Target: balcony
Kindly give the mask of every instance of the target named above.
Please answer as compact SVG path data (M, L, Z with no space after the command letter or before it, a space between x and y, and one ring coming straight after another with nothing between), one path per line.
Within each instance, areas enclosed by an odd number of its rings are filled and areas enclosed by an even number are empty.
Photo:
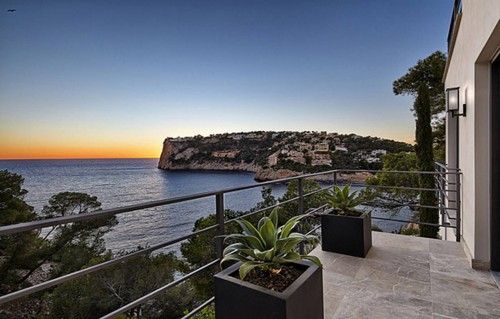
M421 174L432 174L435 178L435 188L422 188L410 185L392 185L372 184L359 186L382 190L393 189L403 193L428 191L436 193L438 200L437 206L427 207L412 203L398 203L399 207L415 208L424 207L435 209L440 212L441 220L439 224L426 223L414 218L406 218L373 214L371 219L437 227L447 231L440 236L457 242L377 232L372 232L373 246L365 258L323 252L320 247L314 248L310 253L320 258L324 266L323 273L324 309L326 318L495 318L500 317L500 291L490 273L473 270L470 266L460 243L460 172L437 164L435 172L400 171L384 171L383 174L405 174L412 177ZM198 199L211 198L215 200L215 224L185 235L126 254L117 256L112 259L0 296L0 311L2 305L52 288L67 282L86 276L93 276L109 268L129 262L148 253L170 247L201 234L213 237L214 253L210 261L175 277L174 281L166 283L137 299L124 301L121 307L109 313L101 318L112 318L139 313L142 306L159 297L171 288L182 285L187 280L203 275L210 276L218 264L222 255L222 240L227 231L228 225L239 219L266 213L272 208L295 202L298 214L303 214L313 221L317 212L324 209L326 205L311 207L308 202L309 197L324 192L339 184L341 176L344 183L352 183L344 178L355 172L377 173L377 171L359 170L333 170L256 184L173 198L82 214L63 216L0 227L0 236L7 236L51 226L88 221L150 208L184 203ZM273 184L297 182L295 197L230 219L224 215L224 196L229 193L243 191ZM325 175L330 177L331 183L313 191L305 193L305 180ZM196 307L182 318L195 317L197 313L214 302L214 296L198 303ZM318 225L308 231L320 235ZM376 203L364 203L374 208Z
M500 318L500 292L490 272L473 270L470 266L460 243L377 232L373 232L373 246L365 259L325 252L318 247L310 253L322 259L323 265L325 318Z

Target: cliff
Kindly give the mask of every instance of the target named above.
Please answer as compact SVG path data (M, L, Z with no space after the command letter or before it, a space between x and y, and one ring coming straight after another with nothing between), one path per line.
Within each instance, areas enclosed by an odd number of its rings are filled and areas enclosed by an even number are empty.
M194 155L200 153L195 149L189 147L183 150L180 150L178 145L170 139L165 139L161 155L159 161L158 168L166 170L210 170L233 171L242 171L257 172L260 168L252 163L236 162L227 162L220 160L190 160ZM180 159L185 161L179 161Z
M265 181L291 177L306 173L311 173L335 169L376 169L381 168L381 158L384 154L392 152L411 151L414 147L405 143L371 137L364 137L353 134L345 135L335 133L317 132L260 132L220 134L204 137L200 136L177 138L168 138L164 140L162 151L157 168L168 170L209 170L242 171L254 172L256 181ZM366 177L362 174L348 174L344 180L356 183L364 181ZM331 180L333 176L317 176L316 180ZM342 181L340 174L337 180Z

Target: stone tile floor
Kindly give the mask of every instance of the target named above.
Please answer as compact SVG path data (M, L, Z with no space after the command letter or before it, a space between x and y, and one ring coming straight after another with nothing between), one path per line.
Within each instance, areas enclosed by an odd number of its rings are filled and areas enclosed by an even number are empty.
M373 246L365 259L322 251L320 246L310 253L319 257L324 265L323 276L325 319L336 318L468 318L500 318L500 292L490 272L472 270L460 243L377 232L373 232Z

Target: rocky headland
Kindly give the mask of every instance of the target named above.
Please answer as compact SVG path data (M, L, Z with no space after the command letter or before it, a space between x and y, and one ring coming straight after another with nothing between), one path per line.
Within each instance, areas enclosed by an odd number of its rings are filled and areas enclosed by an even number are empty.
M256 181L268 181L297 176L303 174L325 171L335 169L376 169L381 167L381 157L388 152L408 151L412 149L411 145L405 143L371 137L364 137L352 134L348 135L322 132L264 132L220 134L204 137L200 136L177 138L168 138L164 140L162 152L158 164L158 168L166 170L198 170L239 171L254 172ZM337 181L341 183L362 183L372 174L366 173L354 173L352 174L337 174ZM317 181L333 181L333 174L314 176Z

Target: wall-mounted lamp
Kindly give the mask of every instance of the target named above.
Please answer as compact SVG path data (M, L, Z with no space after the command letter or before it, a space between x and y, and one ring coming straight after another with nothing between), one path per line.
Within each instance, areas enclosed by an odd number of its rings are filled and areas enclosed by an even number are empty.
M462 113L458 113L459 111L459 89L460 88L456 87L454 88L450 88L446 89L446 111L452 114L452 116L466 116L466 104L463 104Z

